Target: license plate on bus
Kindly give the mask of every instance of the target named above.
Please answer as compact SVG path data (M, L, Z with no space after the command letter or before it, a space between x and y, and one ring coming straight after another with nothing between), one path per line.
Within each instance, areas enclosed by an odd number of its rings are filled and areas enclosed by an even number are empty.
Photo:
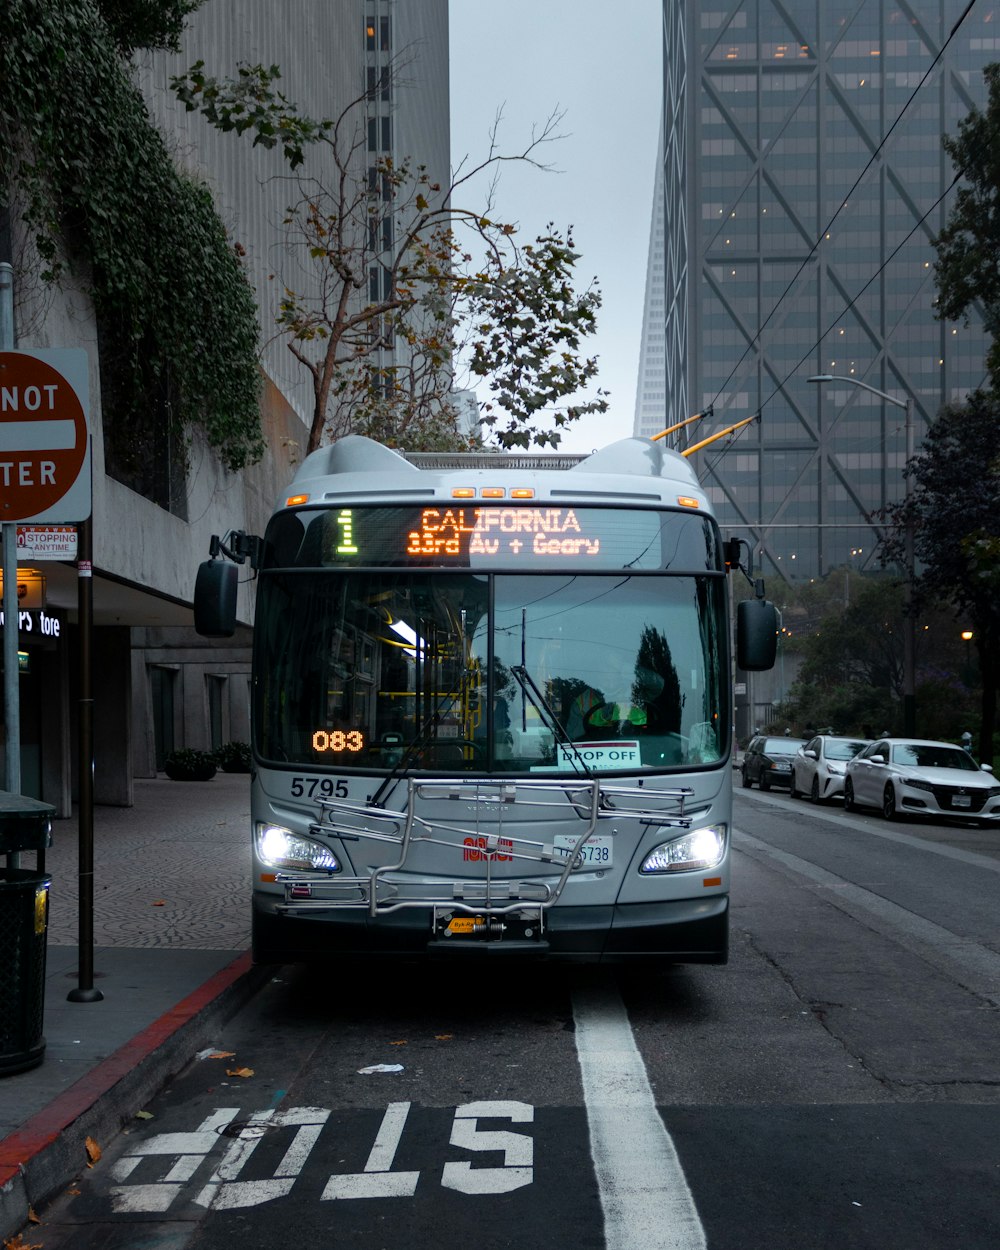
M580 847L579 858L586 867L610 867L613 863L613 838L605 835L593 835ZM557 835L554 839L554 852L568 859L578 839L568 835Z

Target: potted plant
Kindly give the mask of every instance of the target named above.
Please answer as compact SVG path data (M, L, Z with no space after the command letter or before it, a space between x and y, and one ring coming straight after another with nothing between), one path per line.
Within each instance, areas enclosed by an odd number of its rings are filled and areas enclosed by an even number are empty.
M230 741L217 749L214 754L216 761L224 773L251 773L251 749L248 743L240 741Z
M216 772L216 762L213 753L182 747L167 754L164 764L164 770L170 779L184 781L205 781L213 778Z

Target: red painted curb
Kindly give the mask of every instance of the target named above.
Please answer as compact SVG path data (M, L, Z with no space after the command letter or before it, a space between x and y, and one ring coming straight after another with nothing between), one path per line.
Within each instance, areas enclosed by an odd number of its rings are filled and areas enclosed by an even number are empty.
M253 962L248 951L222 969L81 1078L13 1133L0 1141L0 1190L16 1176L23 1165L46 1147L118 1082L231 985L250 970Z

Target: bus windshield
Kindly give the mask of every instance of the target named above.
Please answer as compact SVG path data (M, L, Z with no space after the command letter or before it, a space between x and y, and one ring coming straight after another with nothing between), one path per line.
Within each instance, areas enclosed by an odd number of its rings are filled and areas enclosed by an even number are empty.
M601 773L638 769L666 769L717 764L728 750L724 579L717 575L637 575L624 572L538 575L412 570L353 571L271 569L261 575L255 634L255 738L258 754L268 762L335 769L446 773Z

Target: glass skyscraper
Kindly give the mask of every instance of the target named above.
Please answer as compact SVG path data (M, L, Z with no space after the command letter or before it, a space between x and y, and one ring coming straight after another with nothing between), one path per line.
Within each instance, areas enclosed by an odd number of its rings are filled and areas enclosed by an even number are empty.
M938 409L983 383L985 338L979 323L967 327L935 320L932 239L946 221L954 172L940 142L985 95L982 67L1000 56L1000 6L977 2L963 19L965 0L856 0L834 5L825 0L664 0L663 248L664 330L664 427L698 411L708 414L673 437L681 449L749 416L758 418L735 435L691 456L714 502L726 533L747 537L764 572L799 579L846 564L862 569L874 559L875 531L867 517L885 503L902 498L906 442L904 407L909 398L916 447ZM821 373L854 379L897 400L896 405L849 381L810 386L806 379ZM642 433L656 423L645 412Z

